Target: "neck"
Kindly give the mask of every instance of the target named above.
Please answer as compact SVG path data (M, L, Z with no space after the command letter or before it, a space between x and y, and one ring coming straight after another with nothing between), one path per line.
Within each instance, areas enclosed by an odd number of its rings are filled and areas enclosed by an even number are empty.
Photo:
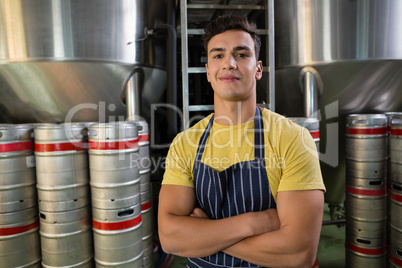
M214 121L222 125L234 125L241 124L253 120L255 115L256 103L255 99L251 101L223 101L225 102L215 100L214 107L215 112Z

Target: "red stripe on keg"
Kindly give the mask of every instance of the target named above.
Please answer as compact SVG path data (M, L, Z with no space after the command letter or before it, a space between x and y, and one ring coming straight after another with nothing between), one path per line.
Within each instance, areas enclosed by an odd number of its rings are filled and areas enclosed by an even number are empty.
M387 190L386 188L375 190L359 189L348 186L346 186L346 191L352 194L370 196L382 196L387 194Z
M113 223L107 222L100 222L93 220L93 228L100 230L112 231L115 230L122 230L130 228L135 226L142 222L142 219L140 214L139 216L133 219L127 221L117 222L111 222Z
M391 196L392 200L399 201L397 202L402 202L402 195L398 195L394 193L391 192Z
M318 139L320 137L319 132L320 131L310 131L310 133L313 138L314 139Z
M37 221L28 225L15 227L4 228L0 228L0 236L14 235L17 234L23 233L33 229L39 226L39 221Z
M133 139L135 140L119 141L121 142L116 141L108 142L99 142L89 141L88 145L89 149L96 150L122 150L136 148L138 147L138 143L139 139Z
M386 248L385 247L383 248L370 249L359 247L350 243L351 242L346 242L346 246L350 249L356 252L368 255L381 255L385 253L386 252Z
M391 135L396 136L402 136L402 129L397 129L391 128Z
M85 146L83 142L75 142L73 143L61 143L43 144L35 143L35 152L49 152L68 151L81 151L85 150Z
M143 134L145 135L139 135L139 142L144 142L149 141L149 135L147 134Z
M0 144L0 153L11 152L18 151L31 150L34 148L33 143L34 145L33 141L28 141L28 142L10 143L4 144Z
M346 134L353 135L372 135L387 134L387 128L385 127L381 128L363 128L365 129L359 128L346 128Z
M144 204L141 204L141 211L143 211L147 210L151 208L151 201L148 202Z
M390 254L390 260L399 266L402 266L402 259L397 258L395 255L393 255L392 251Z

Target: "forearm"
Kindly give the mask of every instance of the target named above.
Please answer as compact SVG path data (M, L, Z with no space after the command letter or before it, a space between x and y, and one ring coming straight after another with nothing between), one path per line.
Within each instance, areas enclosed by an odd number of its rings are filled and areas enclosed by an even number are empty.
M247 218L241 215L229 218L217 220L212 220L204 218L185 216L170 215L165 215L159 229L159 234L162 247L166 252L180 256L187 257L203 257L211 255L228 247L251 235L255 232L251 225L247 224Z
M318 190L307 191L281 192L278 195L278 213L281 225L279 229L256 236L247 238L224 250L225 253L247 261L267 267L311 267L316 257L321 228L322 220L324 197L322 192ZM302 210L300 204L303 204L304 208Z
M316 256L317 250L315 246L318 243L315 241L311 241L311 237L303 236L303 234L293 234L283 229L278 230L247 238L229 247L223 251L230 255L261 266L274 268L277 267L296 267L300 268L305 267L311 267Z

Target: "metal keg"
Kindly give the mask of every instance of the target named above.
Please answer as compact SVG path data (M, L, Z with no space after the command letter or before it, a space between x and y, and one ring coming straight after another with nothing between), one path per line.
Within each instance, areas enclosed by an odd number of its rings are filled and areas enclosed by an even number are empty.
M345 153L347 159L358 161L382 161L387 159L387 119L385 115L381 114L354 114L346 116L346 149Z
M387 178L387 160L375 161L356 161L349 159L346 162L346 177L363 178L370 180L371 179L383 179Z
M140 177L138 163L130 160L134 158L138 158L138 132L137 127L134 123L120 122L115 123L103 124L95 124L90 126L89 131L90 180L92 207L101 209L122 208L129 207L134 205L140 192Z
M8 250L0 253L0 262L3 267L40 267L40 241L38 228L39 224L37 216L38 210L37 206L35 168L35 160L33 152L34 145L32 136L33 132L31 126L23 125L19 126L13 125L2 125L0 128L0 248Z
M139 179L139 170L138 163L130 160L138 158L139 147L138 146L138 131L136 126L134 123L124 122L113 122L115 123L99 124L94 124L89 127L88 136L91 185L96 184L108 183L112 182L117 183L125 183L125 182Z
M354 268L373 268L386 267L386 252L387 252L385 239L371 239L363 238L350 234L346 234L346 258L345 262L347 267Z
M393 183L391 189L391 200L390 217L391 217L390 221L391 245L394 246L399 249L402 249L402 184L397 184Z
M63 125L56 124L52 125L45 125L36 127L34 131L35 137L35 149L36 163L37 185L39 204L40 211L63 211L77 209L81 208L89 204L89 177L88 160L86 140L87 136L85 126L81 125Z
M367 221L354 218L348 215L346 215L346 222L347 220L346 229L346 233L361 237L372 239L373 238L385 238L387 235L386 230L387 232L387 220L385 219L377 221Z
M92 200L93 229L94 237L95 259L97 267L141 267L143 263L142 226L140 190L140 176L138 162L131 160L138 159L139 148L138 143L138 130L136 124L131 122L115 122L106 124L95 124L90 126L88 134L90 163L90 180Z
M387 147L388 157L390 157L391 148L390 147L390 140L391 130L392 120L395 118L402 118L402 112L386 112L385 114L387 118L387 126L388 138Z
M402 249L402 228L395 226L394 226L392 222L390 225L390 244L395 247L401 249ZM392 219L392 216L391 217Z
M392 184L391 189L391 223L395 226L401 229L402 229L402 184Z
M391 129L391 127L393 118L402 118L402 112L386 112L385 115L387 118L387 130L390 135Z
M40 267L41 254L40 251L39 224L37 211L37 207L33 207L23 210L5 213L0 213L0 249L7 249L5 250L1 250L0 259L1 266L6 268L21 267Z
M35 161L33 153L33 141L32 136L33 132L31 126L4 126L0 128L0 209L1 213L21 210L36 206L37 203L35 171Z
M402 249L397 249L399 248L393 247L391 245L390 256L390 267L393 268L401 268L402 266Z
M138 128L138 134L139 140L138 145L139 143L139 155L141 160L139 163L140 170L149 170L151 167L150 155L149 138L149 130L148 125L146 121L137 121L135 122Z
M41 228L40 232L42 248L42 267L91 267L93 258L93 243L91 226L89 174L87 147L87 131L84 124L47 124L38 126L34 130L38 198Z
M137 198L140 191L139 179L139 175L137 175L137 179L126 182L116 183L111 182L108 184L104 183L102 184L94 182L91 182L91 194L92 206L96 208L103 209L107 209L122 208L132 206Z
M357 178L352 178L348 177L347 180L346 192L345 211L348 216L355 219L363 221L381 221L386 219L387 215L387 188L385 182L382 180L369 180Z
M119 209L100 209L92 207L93 221L93 227L95 254L96 267L143 267L142 221L141 216L141 211L140 196L138 193L137 198L137 203L131 207Z
M319 153L319 143L320 139L319 126L319 121L317 118L299 117L289 117L288 119L297 124L308 129L316 144L317 150Z
M143 238L142 236L144 253L143 252L144 267L149 268L153 267L153 232L154 224L151 189L150 177L151 169L151 165L149 139L149 130L148 125L146 121L135 121L138 127L139 145L139 160L138 158L141 181L140 183L141 199L141 206L142 222Z
M396 116L392 119L391 123L390 138L390 158L391 172L391 176L392 182L399 183L397 184L402 184L402 115L400 116Z
M43 267L89 267L87 268L93 267L93 240L91 224L90 205L82 208L69 211L57 212L40 212L40 228L42 255L42 263Z
M154 223L153 225L154 220L151 192L150 190L141 192L141 212L143 225L142 226L142 231L143 251L144 267L153 267L153 235Z

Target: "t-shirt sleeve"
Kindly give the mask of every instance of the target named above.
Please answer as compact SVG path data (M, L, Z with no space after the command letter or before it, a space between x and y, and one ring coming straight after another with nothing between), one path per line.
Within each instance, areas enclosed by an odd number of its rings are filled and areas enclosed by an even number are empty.
M297 126L295 129L289 132L284 132L280 139L280 148L282 152L283 162L282 176L279 184L278 191L305 190L315 190L317 189L325 191L325 186L323 182L316 145L308 130Z
M188 153L184 148L183 142L182 135L179 134L173 141L170 147L165 163L165 172L163 178L162 184L167 184L194 187L192 174L192 170L191 166L192 164L191 157Z

